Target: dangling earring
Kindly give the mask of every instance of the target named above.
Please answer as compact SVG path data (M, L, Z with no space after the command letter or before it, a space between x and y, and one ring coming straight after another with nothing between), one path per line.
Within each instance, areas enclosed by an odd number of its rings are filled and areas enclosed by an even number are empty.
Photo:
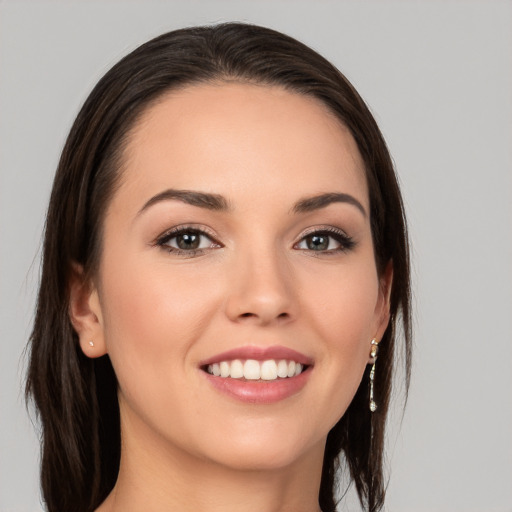
M369 377L370 381L370 391L369 404L369 408L371 412L375 412L377 408L377 405L374 399L374 386L375 370L376 362L378 351L378 343L376 339L372 339L371 344L370 358L373 365L371 369Z

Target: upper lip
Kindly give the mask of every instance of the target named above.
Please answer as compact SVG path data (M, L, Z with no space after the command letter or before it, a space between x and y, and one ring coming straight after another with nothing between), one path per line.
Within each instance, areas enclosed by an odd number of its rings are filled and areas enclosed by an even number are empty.
M199 366L206 366L210 364L219 363L223 361L229 361L237 359L245 360L250 359L261 361L273 359L276 360L291 360L306 365L313 365L313 359L295 350L282 346L276 345L267 347L255 346L250 345L232 349L213 356L200 362Z

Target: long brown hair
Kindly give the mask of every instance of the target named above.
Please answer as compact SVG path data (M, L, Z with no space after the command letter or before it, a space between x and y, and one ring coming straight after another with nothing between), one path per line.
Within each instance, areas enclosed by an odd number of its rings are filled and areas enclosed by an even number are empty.
M62 153L54 183L46 221L41 280L35 320L30 340L30 357L26 393L35 403L42 426L41 480L43 496L49 512L92 512L106 498L116 482L120 458L120 427L116 378L108 357L89 359L83 355L69 318L69 283L73 262L82 265L87 275L95 275L101 254L102 226L105 211L118 183L120 158L130 130L145 109L167 91L196 83L230 80L280 86L296 93L312 96L323 102L351 132L363 159L369 188L371 225L377 268L380 273L392 261L394 276L390 302L391 320L382 340L375 378L375 392L379 408L372 414L368 407L368 369L348 410L328 434L318 503L324 512L335 512L339 469L348 469L364 509L374 512L382 508L385 492L383 465L384 435L396 357L395 342L397 329L401 328L405 360L406 386L410 375L411 344L409 253L403 204L390 156L383 138L368 108L350 83L332 64L303 44L276 31L252 25L229 23L214 26L183 29L164 34L144 44L118 62L98 83L84 104L73 125Z

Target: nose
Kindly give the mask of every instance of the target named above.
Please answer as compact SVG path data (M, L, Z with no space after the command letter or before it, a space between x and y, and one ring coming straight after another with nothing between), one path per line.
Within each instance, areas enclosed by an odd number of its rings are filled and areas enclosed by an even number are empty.
M226 314L231 321L267 325L274 323L284 323L293 320L297 314L297 303L295 299L294 281L289 262L274 250L269 250L264 254L260 252L251 256L246 253L238 255L236 260L230 269L228 287L228 295L226 303Z

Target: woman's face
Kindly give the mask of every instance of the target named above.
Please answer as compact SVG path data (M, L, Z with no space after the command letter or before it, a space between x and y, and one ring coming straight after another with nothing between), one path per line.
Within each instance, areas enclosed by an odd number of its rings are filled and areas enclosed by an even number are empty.
M388 321L387 300L391 277L377 275L370 227L368 191L361 157L352 136L319 101L274 87L241 84L196 85L168 94L146 111L128 139L120 183L105 216L103 250L96 286L88 300L97 323L81 340L85 352L94 357L108 351L117 376L124 442L238 468L282 468L308 455L322 453L327 433L346 410L359 385L369 356L371 338L381 338ZM96 346L87 346L92 336Z

